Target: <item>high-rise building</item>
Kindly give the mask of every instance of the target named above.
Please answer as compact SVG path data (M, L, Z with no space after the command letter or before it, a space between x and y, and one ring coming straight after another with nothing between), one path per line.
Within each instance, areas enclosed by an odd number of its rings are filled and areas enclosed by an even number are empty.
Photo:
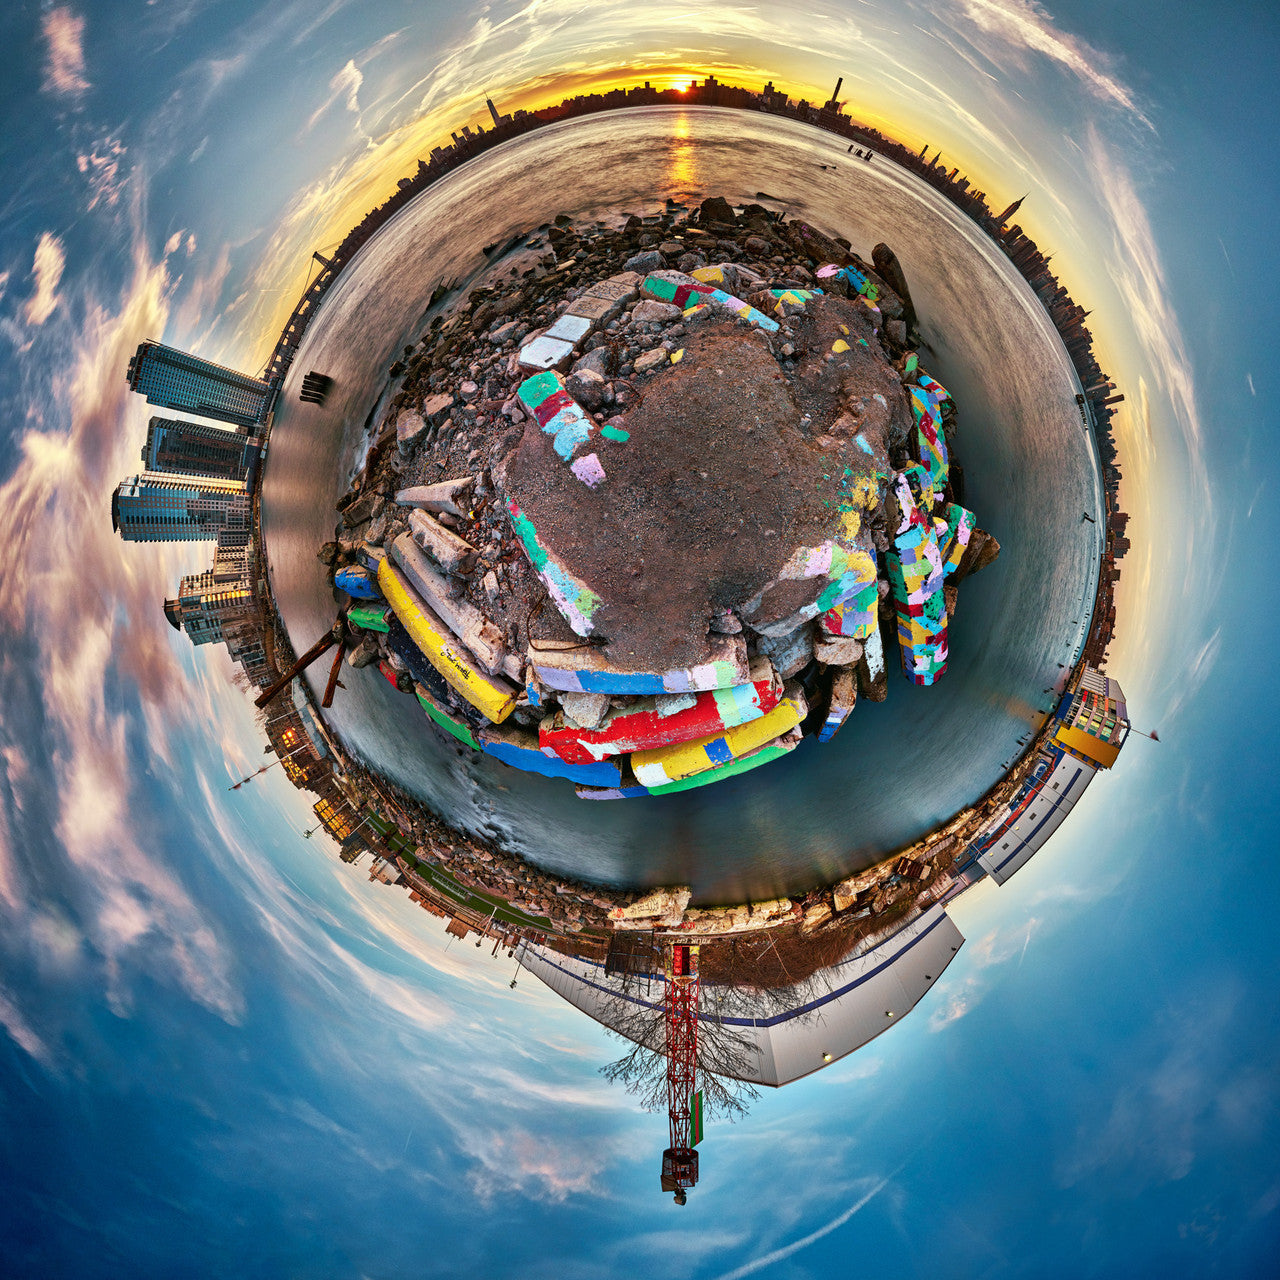
M141 456L147 471L218 477L233 480L246 480L261 448L259 441L246 435L243 429L230 429L213 425L158 417L149 419L146 441Z
M242 480L227 480L204 476L146 472L123 480L112 495L112 526L127 541L215 540L222 531L248 530L251 522L251 507L247 484Z
M181 579L177 597L164 601L164 612L174 629L184 630L193 644L198 645L225 641L230 633L248 618L253 608L253 599L247 585L214 584L210 570L200 574L186 576Z
M248 427L264 420L269 404L272 389L268 383L158 343L146 340L138 348L128 367L127 378L130 388L144 395L150 404Z

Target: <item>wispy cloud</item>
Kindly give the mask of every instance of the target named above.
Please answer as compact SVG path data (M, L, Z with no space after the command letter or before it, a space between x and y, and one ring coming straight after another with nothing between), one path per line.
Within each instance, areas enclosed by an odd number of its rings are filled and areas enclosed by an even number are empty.
M890 1184L891 1176L874 1181L865 1178L864 1183L871 1181L870 1187L854 1203L823 1226L803 1237L719 1276L716 1280L741 1280L784 1261L845 1225L850 1219L864 1208Z
M363 84L363 75L353 60L349 60L329 81L329 95L316 109L308 119L304 131L310 131L335 103L343 102L346 110L358 117L360 113L359 92Z
M59 302L58 290L65 268L65 254L62 242L50 232L42 232L35 250L32 271L34 290L24 309L24 315L28 324L39 326L44 324L53 313Z
M46 58L44 70L44 88L48 91L65 95L77 95L89 89L90 85L85 76L85 61L83 46L85 18L66 6L58 6L46 12L42 20L42 29L46 44Z
M88 150L75 156L77 169L87 180L89 191L88 211L92 211L100 206L115 207L127 183L127 175L121 176L121 170L126 149L120 138L114 135L108 135L95 141Z
M937 991L941 1001L931 1012L928 1024L930 1031L938 1032L965 1016L984 998L990 988L990 977L985 971L1002 966L1016 957L1020 966L1032 939L1041 926L1041 919L1035 916L1014 925L991 930L966 951L967 970L962 974L942 981Z
M1123 109L1149 127L1151 123L1138 105L1132 92L1110 70L1110 58L1079 37L1062 30L1052 15L1034 0L959 0L963 14L984 33L997 38L1010 49L1030 51L1048 58L1071 73L1097 97Z

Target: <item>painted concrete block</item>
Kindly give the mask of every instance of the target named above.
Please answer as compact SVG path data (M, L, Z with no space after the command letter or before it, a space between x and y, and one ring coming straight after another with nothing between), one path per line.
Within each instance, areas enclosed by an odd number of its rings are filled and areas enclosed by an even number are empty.
M583 636L590 635L594 629L593 616L602 603L600 597L558 561L539 539L533 524L513 500L508 498L506 503L509 519L530 563L546 587L558 610L577 634ZM584 692L605 691L599 690L577 689Z
M534 733L512 727L500 730L481 730L478 736L481 751L515 768L549 777L565 778L580 784L601 787L618 787L621 782L621 768L612 760L586 764L573 764L543 752Z
M857 698L855 674L853 668L844 668L838 672L832 682L830 699L828 704L827 715L816 736L819 742L827 742L835 736L855 707Z
M515 706L517 695L515 690L500 678L487 675L461 645L457 643L449 629L425 603L408 581L388 559L379 567L378 582L401 624L431 663L457 692L492 721L499 722L507 718Z
M783 686L767 659L757 659L752 663L750 684L680 696L649 697L610 713L598 728L585 730L567 724L562 715L545 719L539 729L540 744L568 761L584 762L706 737L761 717L778 705Z
M721 765L673 782L648 787L648 795L661 796L721 782L772 762L787 754L800 744L801 736L798 729L793 729L756 750Z
M708 661L689 668L666 671L640 671L625 668L611 662L597 649L554 642L530 642L528 653L535 676L549 688L571 692L590 692L640 696L722 689L748 683L750 679L745 640L740 636L713 636Z
M807 704L803 692L797 684L788 688L782 700L773 710L754 720L726 730L722 734L633 753L630 761L632 770L639 784L652 788L674 782L723 764L753 751L798 725L807 713Z
M504 633L482 613L462 597L454 595L451 585L434 567L411 536L404 532L393 541L391 553L395 563L428 607L452 632L490 674L495 674L502 666L506 654Z
M415 695L429 718L448 733L473 749L479 750L479 744L467 723L454 716L422 683L415 683Z

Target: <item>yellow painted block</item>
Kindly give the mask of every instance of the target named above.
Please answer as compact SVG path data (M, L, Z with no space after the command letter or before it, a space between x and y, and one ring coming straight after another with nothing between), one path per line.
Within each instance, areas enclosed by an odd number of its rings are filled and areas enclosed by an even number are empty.
M679 349L671 354L670 361L673 364L678 363L683 357L684 353L684 349Z
M397 617L420 650L453 688L492 722L499 723L507 718L515 707L517 692L504 681L489 676L479 668L442 620L429 607L392 563L389 557L379 564L378 584Z
M808 711L803 692L796 686L791 686L774 709L757 719L701 739L632 753L629 761L637 779L644 786L659 785L689 777L754 751L798 725Z
M1077 728L1070 728L1063 726L1058 729L1054 736L1056 741L1091 760L1095 761L1100 767L1111 768L1119 754L1119 747L1109 742L1104 742Z
M849 351L850 349L849 344L842 339L838 339L832 346L832 352L837 354Z

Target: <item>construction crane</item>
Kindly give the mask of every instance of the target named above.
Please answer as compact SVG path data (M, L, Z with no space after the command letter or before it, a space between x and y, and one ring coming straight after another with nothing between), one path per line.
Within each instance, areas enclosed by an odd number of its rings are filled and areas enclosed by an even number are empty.
M698 1180L698 1153L695 1148L702 1136L701 1095L696 1090L698 1019L700 984L698 969L698 945L675 943L667 949L665 969L665 1005L669 1147L663 1154L661 1182L662 1190L674 1192L675 1204L686 1204L687 1192Z

